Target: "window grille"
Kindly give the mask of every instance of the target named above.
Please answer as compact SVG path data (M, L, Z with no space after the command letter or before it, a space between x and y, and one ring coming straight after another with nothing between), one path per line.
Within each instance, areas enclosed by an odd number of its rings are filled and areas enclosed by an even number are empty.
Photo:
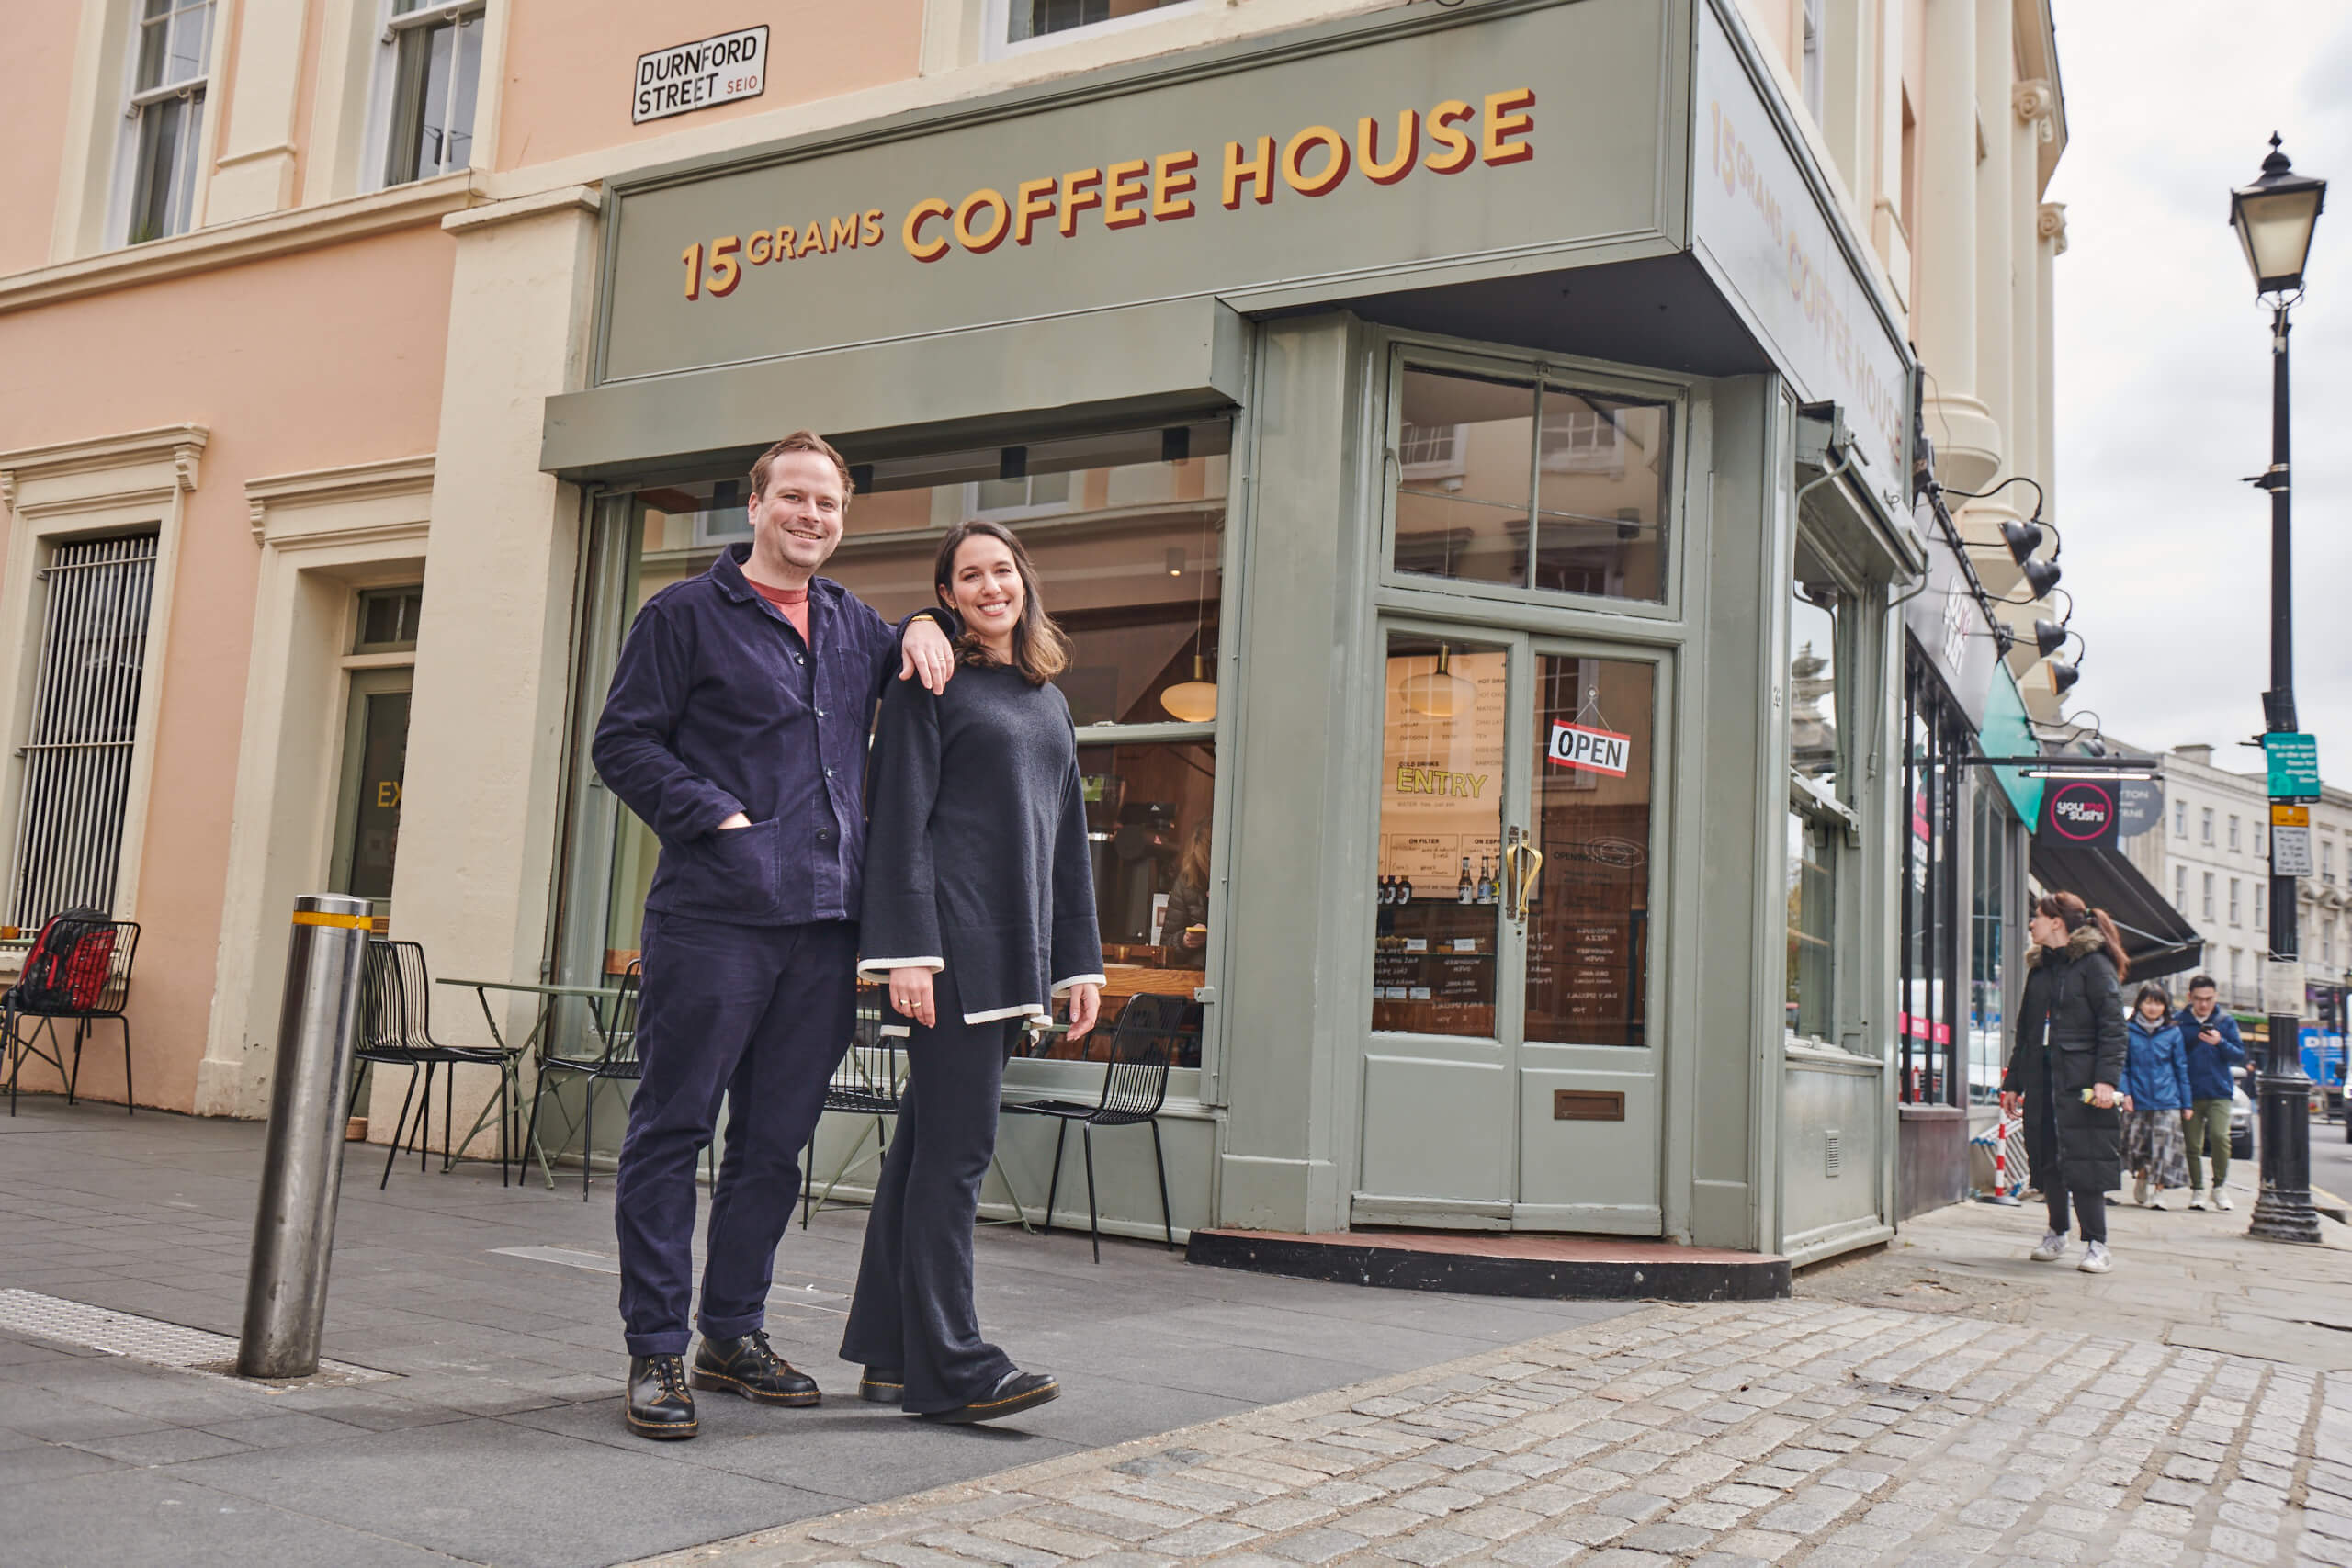
M29 930L61 909L81 907L112 910L123 833L158 547L158 535L152 533L60 545L41 575L46 600L28 741L22 749L21 801L8 922Z

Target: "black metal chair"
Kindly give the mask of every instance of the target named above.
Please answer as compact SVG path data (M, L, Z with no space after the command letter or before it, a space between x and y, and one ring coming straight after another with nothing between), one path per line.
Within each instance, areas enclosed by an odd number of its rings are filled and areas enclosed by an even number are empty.
M543 1035L523 1154L526 1172L530 1151L537 1146L537 1130L542 1099L552 1086L568 1077L585 1080L586 1091L582 1121L582 1200L588 1200L593 1162L594 1116L597 1094L605 1084L641 1080L643 1070L637 1050L637 1026L641 984L641 961L632 961L621 976L610 1016L597 1019L605 1047L596 1056L567 1056L555 1051L552 1028Z
M1129 998L1114 1026L1101 1098L1093 1104L1061 1100L1004 1100L1005 1112L1054 1117L1057 1122L1053 1174L1045 1216L1046 1232L1051 1233L1067 1128L1074 1122L1081 1127L1089 1194L1090 1228L1095 1262L1100 1259L1100 1234L1091 1149L1091 1133L1095 1128L1149 1124L1152 1133L1167 1244L1174 1247L1162 1141L1157 1121L1166 1097L1170 1067L1196 1030L1186 1025L1187 1013L1196 1006L1190 998L1141 993Z
M888 1142L887 1121L899 1115L906 1066L899 1036L882 1034L883 1010L880 1002L858 1004L852 1043L829 1081L822 1111L871 1118L877 1158L887 1156ZM815 1137L809 1138L803 1188L803 1228L807 1230L813 1210L831 1201L834 1187L857 1162L865 1136L863 1129L827 1184L822 1198L816 1196L814 1179Z
M69 1105L75 1103L83 1044L99 1021L117 1021L123 1035L126 1112L134 1113L130 1033L125 1010L141 927L130 921L75 919L80 929L62 960L68 997L35 998L22 982L0 994L0 1055L6 1056L10 1115L16 1115L20 1071L28 1055L48 1061L65 1081ZM71 1067L56 1025L67 1019L74 1021ZM75 917L58 916L50 924ZM46 1038L48 1050L34 1042Z
M519 1080L515 1069L515 1048L447 1045L432 1037L430 1021L430 976L420 943L371 938L364 955L360 1042L355 1053L361 1070L378 1064L412 1069L401 1111L390 1141L379 1190L385 1188L402 1143L422 1074L423 1100L416 1117L414 1141L422 1171L427 1168L431 1089L435 1069L446 1066L444 1172L454 1164L454 1066L481 1064L499 1069L499 1160L502 1187L507 1183L506 1167L514 1146L509 1126L520 1111ZM347 1115L356 1109L362 1083L356 1069Z

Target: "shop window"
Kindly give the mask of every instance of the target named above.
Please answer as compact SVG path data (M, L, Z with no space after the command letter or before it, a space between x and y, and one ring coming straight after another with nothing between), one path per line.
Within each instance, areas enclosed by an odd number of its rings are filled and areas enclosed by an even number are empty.
M1163 12L1200 9L1203 0L988 0L988 37L992 53L1035 46L1083 29L1106 29Z
M1394 569L1400 573L1595 597L1655 601L1662 597L1665 524L1670 491L1672 429L1669 405L1554 384L1408 367L1397 380Z
M379 68L379 96L384 130L381 183L389 187L469 167L485 23L485 0L389 0Z
M1970 782L1973 792L1969 1017L1969 1100L1976 1104L1995 1101L2006 1063L2005 996L2009 918L2013 905L2022 908L2021 891L2014 886L2014 843L2023 831L2000 789L1980 773Z
M1847 739L1840 697L1850 650L1843 589L1807 539L1799 539L1791 608L1788 722L1790 766L1785 894L1787 942L1784 1001L1787 1029L1797 1037L1827 1043L1838 1042L1838 895L1842 859L1860 821L1851 803L1851 780L1844 761Z
M57 545L41 573L40 635L27 737L18 752L20 807L6 920L28 931L61 910L76 907L112 910L115 902L160 536L149 533Z
M1045 604L1071 641L1071 666L1057 680L1078 728L1109 988L1106 1020L1133 994L1190 994L1204 981L1220 903L1210 880L1219 610L1223 581L1228 427L1223 422L863 463L850 452L857 479L841 546L822 570L893 622L934 601L932 566L943 533L956 523L982 514L1012 527L1033 559ZM650 831L596 785L584 756L621 637L640 604L665 586L707 570L721 549L751 539L743 478L642 491L633 505L610 507L592 534L574 745L579 750L558 965L569 979L619 973L634 956L659 845ZM1105 1056L1112 1031L1101 1029L1067 1055ZM1199 1066L1198 1013L1181 1066Z
M207 94L214 8L212 0L132 0L135 31L120 157L124 243L135 244L184 232L190 226L202 120Z
M1904 798L1909 803L1903 838L1900 1034L1900 1097L1905 1103L1961 1103L1955 1043L1960 1024L1955 1013L1966 978L1959 937L1958 901L1960 800L1966 784L1969 727L1916 648L1909 653L1904 725Z

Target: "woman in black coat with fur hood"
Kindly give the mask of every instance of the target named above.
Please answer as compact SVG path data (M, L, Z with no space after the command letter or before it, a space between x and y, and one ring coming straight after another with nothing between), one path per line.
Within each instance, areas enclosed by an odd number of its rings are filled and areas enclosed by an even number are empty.
M2031 1255L2036 1261L2057 1261L2067 1249L2070 1200L2087 1247L2077 1268L2100 1274L2111 1268L2107 1241L2105 1194L2121 1185L2121 1115L2116 1088L2121 1077L2128 1051L2120 981L2129 969L2119 933L2110 918L2071 893L2056 892L2036 901L2030 923L2029 967L2013 1051L2000 1089L2004 1111L2023 1111L2031 1172L2046 1195L2050 1231Z

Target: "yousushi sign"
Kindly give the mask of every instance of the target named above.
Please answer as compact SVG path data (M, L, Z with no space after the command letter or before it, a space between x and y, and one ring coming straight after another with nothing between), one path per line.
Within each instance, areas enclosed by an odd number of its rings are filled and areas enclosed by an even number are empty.
M1630 768L1630 736L1557 721L1552 727L1546 759L1555 764L1623 778Z

